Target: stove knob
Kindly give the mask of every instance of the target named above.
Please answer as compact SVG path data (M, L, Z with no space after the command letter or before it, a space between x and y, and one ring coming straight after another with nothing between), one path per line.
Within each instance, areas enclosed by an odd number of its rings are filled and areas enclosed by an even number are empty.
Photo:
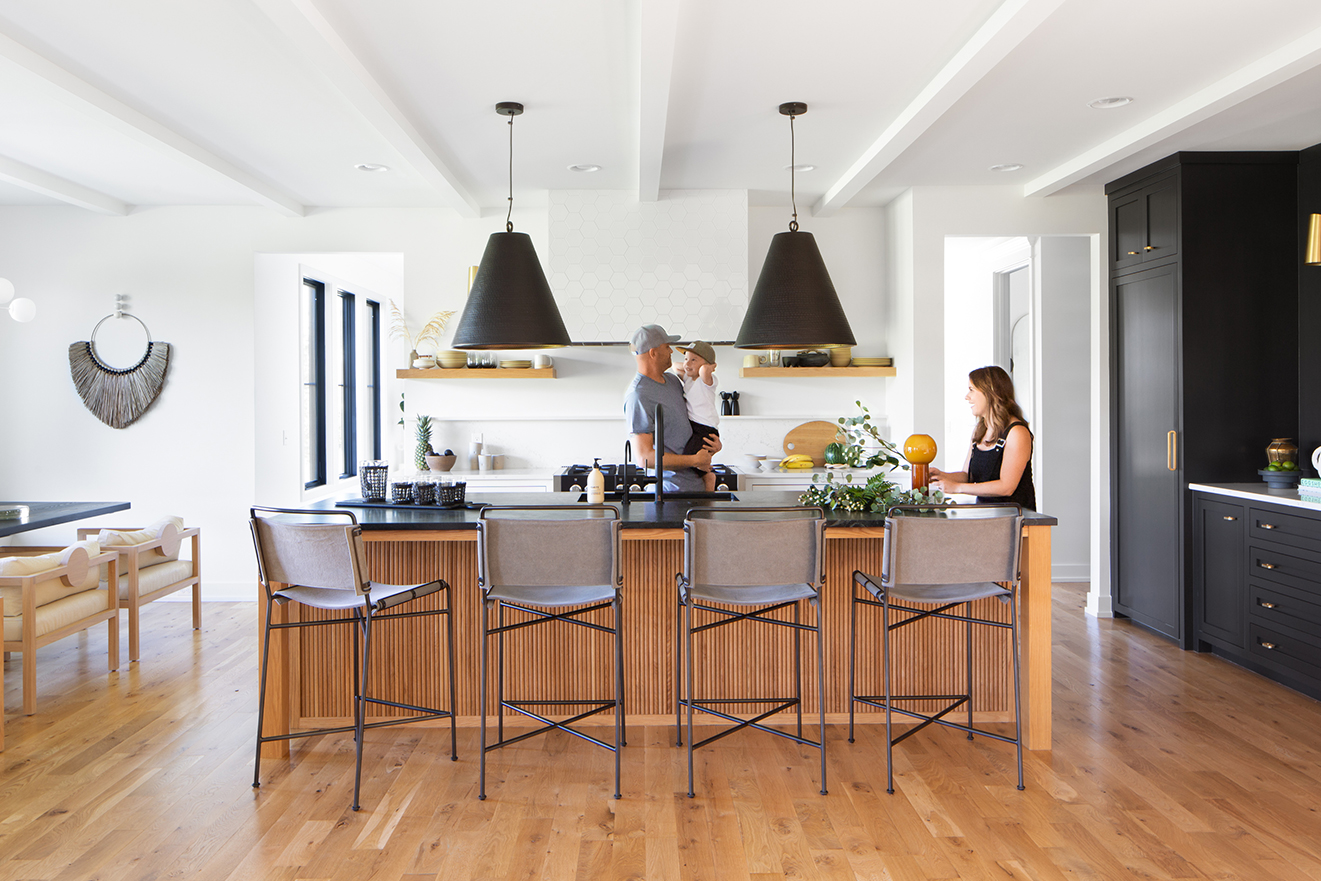
M642 487L636 483L629 486L630 492L641 492Z
M569 491L574 492L583 492L583 487L579 485L575 484L570 486Z

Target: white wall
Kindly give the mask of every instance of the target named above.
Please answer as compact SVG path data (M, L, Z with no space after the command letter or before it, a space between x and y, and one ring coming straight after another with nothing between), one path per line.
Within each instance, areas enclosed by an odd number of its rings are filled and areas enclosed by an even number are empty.
M890 388L889 411L895 437L902 438L915 431L940 431L943 439L946 407L959 405L961 400L945 401L944 281L946 236L1010 236L1087 235L1090 247L1088 283L1090 375L1090 390L1076 389L1089 398L1092 417L1089 476L1076 478L1089 484L1090 581L1089 612L1106 613L1109 594L1108 490L1108 463L1101 451L1108 449L1110 428L1104 402L1108 365L1101 255L1105 252L1108 207L1101 188L1043 198L1024 198L1019 187L916 187L887 205L888 238L891 244L887 274L891 281L889 308L897 320L889 328L891 347L898 353L911 344L911 375L901 372Z
M1038 506L1060 519L1051 537L1054 578L1061 581L1086 581L1090 575L1090 424L1089 391L1091 383L1088 347L1090 337L1091 241L1081 236L1043 236L1035 244L1033 288L1039 298L1040 366L1036 384L1041 394L1033 427L1040 450L1037 475Z
M204 530L204 595L209 599L255 597L255 566L245 520L252 503L289 503L297 496L297 265L319 263L377 290L402 291L399 302L416 324L439 309L462 310L469 266L478 262L489 233L503 228L503 215L460 221L441 208L318 210L303 218L283 218L261 208L142 208L126 217L104 217L73 208L0 207L0 265L21 294L37 301L39 313L33 324L0 323L0 498L19 500L129 500L131 512L77 525L137 524L174 512ZM564 349L554 353L559 380L403 381L408 415L427 412L441 420L433 444L461 450L474 430L507 455L506 467L553 467L598 456L614 462L622 451L621 392L635 369L625 347ZM126 293L157 339L174 346L169 378L159 401L137 424L117 432L86 412L69 379L67 346L88 336L97 320L112 311L115 293ZM803 421L851 413L858 398L884 416L889 380L738 379L743 353L723 347L718 351L723 388L740 390L746 421L727 424L725 462L744 452L774 452L788 429ZM896 354L888 344L884 210L858 209L803 225L815 234L864 354ZM780 209L749 210L748 279L754 283L771 236L788 222ZM515 211L515 229L531 233L543 263L548 262L546 209ZM55 544L70 540L73 525L34 531L0 543ZM403 366L406 354L398 344L387 346L386 375ZM387 393L386 428L393 429L396 398ZM410 441L385 445L411 458ZM402 284L391 267L402 264Z

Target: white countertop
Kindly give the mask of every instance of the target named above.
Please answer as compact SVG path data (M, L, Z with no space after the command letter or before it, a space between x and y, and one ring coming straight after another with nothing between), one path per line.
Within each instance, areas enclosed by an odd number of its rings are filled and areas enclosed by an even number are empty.
M1245 483L1203 484L1193 483L1187 486L1192 490L1232 497L1251 501L1266 502L1317 511L1321 511L1321 503L1302 499L1297 489L1271 489L1263 482Z

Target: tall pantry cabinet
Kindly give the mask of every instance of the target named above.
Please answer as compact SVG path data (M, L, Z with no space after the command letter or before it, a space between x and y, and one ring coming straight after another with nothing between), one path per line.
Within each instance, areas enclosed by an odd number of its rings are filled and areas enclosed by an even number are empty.
M1186 487L1193 482L1256 482L1272 437L1297 437L1298 370L1296 189L1298 153L1177 153L1109 184L1109 313L1111 348L1111 534L1114 607L1117 612L1191 649L1193 597L1185 589L1185 573L1191 574L1192 494Z

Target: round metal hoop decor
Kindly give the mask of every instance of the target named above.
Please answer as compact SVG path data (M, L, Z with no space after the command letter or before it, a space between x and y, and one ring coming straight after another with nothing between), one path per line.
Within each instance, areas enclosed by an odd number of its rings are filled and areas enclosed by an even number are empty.
M139 368L150 356L152 349L152 336L150 330L141 319L134 315L127 313L111 313L98 321L93 330L88 343L93 358L102 369L119 374L129 373ZM147 337L147 347L142 357L132 368L114 368L101 359L96 351L96 335L103 322L116 317L131 318L141 325Z
M155 343L145 323L139 317L120 311L101 318L95 326L89 340L71 343L68 351L72 380L83 402L90 412L113 429L125 428L142 416L158 397L165 383L171 347L168 343ZM96 352L95 339L101 325L114 316L132 318L140 324L147 336L146 351L136 364L128 368L115 368L105 363Z

